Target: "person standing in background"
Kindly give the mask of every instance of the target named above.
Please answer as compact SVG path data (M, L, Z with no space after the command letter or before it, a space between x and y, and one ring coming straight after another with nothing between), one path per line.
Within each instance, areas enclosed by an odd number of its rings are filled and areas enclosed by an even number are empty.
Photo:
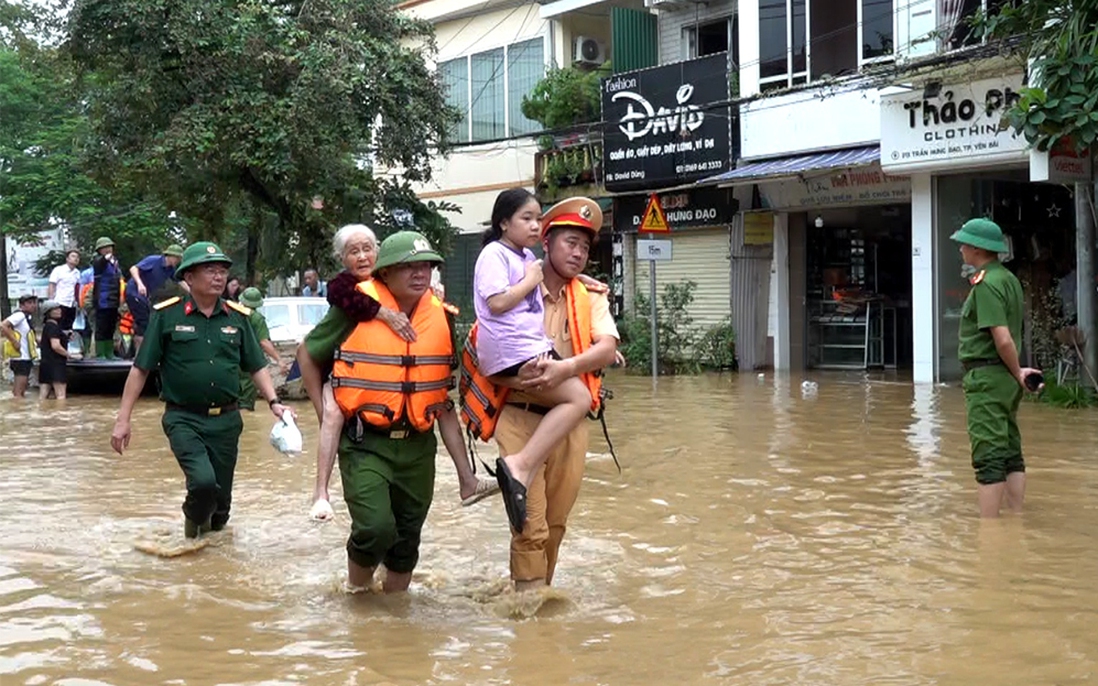
M118 321L121 298L121 270L114 252L114 243L109 237L101 237L96 241L95 250L97 254L92 263L94 276L93 297L95 316L94 331L96 358L115 360L114 347L114 336Z
M41 307L44 321L42 337L40 343L40 362L38 379L40 390L40 400L47 400L52 390L57 399L65 399L67 391L68 333L62 329L60 322L63 315L63 309L59 302L52 300L46 300Z
M19 297L19 310L0 323L0 332L4 339L4 356L10 359L9 364L14 376L12 392L14 397L23 398L27 388L34 358L38 352L31 318L37 309L38 303L37 296L29 293Z
M327 283L320 280L316 270L311 268L304 271L303 278L305 284L302 289L302 297L327 297Z
M259 310L264 302L262 294L256 287L248 287L241 293L239 303L250 309L249 322L255 332L256 338L261 348L272 364L278 365L282 374L287 371L288 365L281 364L280 357L276 348L270 339L269 327L264 316ZM249 374L241 370L240 379L240 408L254 412L257 395L257 389Z
M61 330L69 331L73 329L76 313L80 275L78 267L80 259L80 253L76 250L70 250L66 252L65 263L54 268L49 277L48 298L57 302L61 309L59 324Z
M230 276L227 282L222 298L229 301L238 301L242 290L242 286L240 278L236 276Z
M146 329L148 325L151 311L150 301L160 301L167 297L165 287L173 283L174 275L183 253L182 248L175 243L164 249L162 253L147 256L129 269L131 277L126 288L125 300L133 321L134 350L139 350Z

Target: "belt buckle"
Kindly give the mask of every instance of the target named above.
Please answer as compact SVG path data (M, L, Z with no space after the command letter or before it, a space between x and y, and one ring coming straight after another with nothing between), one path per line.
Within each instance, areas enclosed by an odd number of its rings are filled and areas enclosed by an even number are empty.
M222 407L212 407L208 409L208 416L219 416L222 411Z
M389 437L391 439L402 439L406 438L408 434L408 430L396 430L390 432Z

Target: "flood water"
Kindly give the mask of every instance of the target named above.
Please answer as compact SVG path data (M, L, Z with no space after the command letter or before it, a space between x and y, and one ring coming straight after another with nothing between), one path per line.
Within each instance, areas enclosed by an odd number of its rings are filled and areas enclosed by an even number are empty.
M182 478L160 429L161 405L143 398L134 416L134 439L125 458L108 452L116 399L75 397L63 404L0 399L0 684L264 684L796 684L800 685L937 684L1056 685L1098 683L1098 532L1097 415L1024 403L1021 418L1030 476L1025 515L981 523L976 514L960 390L820 375L818 395L803 398L800 378L740 376L661 379L655 393L648 378L612 376L616 398L608 412L610 431L625 471L618 476L595 424L586 479L563 548L556 590L542 605L521 606L505 591L508 535L500 499L462 509L448 456L440 455L435 503L425 528L421 559L410 593L400 597L343 594L347 514L333 477L334 523L309 522L313 454L289 460L267 445L271 416L247 413L230 527L205 549L169 560L137 552L134 544L181 528ZM305 405L298 407L310 452L316 440L315 417Z

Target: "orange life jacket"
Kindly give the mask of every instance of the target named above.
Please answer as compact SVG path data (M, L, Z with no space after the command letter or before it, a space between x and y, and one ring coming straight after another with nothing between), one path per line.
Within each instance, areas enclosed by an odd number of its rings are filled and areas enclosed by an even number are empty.
M123 335L132 335L134 332L134 318L131 312L127 312L119 319L119 332Z
M511 389L492 383L479 369L476 351L476 340L478 325L474 323L463 347L459 385L459 394L461 402L461 414L471 435L485 442L493 436L500 414ZM565 305L567 309L567 322L575 357L590 349L592 343L591 305L587 288L578 280L573 278L565 288ZM588 372L580 376L590 392L592 399L590 413L597 416L601 406L602 394L602 383L601 374Z
M332 376L333 397L347 419L357 414L370 425L384 429L403 418L418 431L428 431L440 413L450 407L448 391L453 388L452 363L454 359L453 341L447 311L454 311L428 290L417 304L411 318L411 325L416 333L416 341L410 343L400 338L389 326L377 319L360 323L336 352ZM399 311L400 307L383 283L367 280L356 287L386 308Z
M83 285L80 289L79 294L79 306L84 309L87 296L94 290L94 282ZM119 297L121 302L125 302L126 281L120 278L120 292Z

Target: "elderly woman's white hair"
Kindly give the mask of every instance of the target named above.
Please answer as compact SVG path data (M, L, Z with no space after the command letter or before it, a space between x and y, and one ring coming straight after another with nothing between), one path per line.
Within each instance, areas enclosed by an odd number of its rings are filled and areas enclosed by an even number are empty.
M333 245L334 255L338 258L342 258L345 247L352 237L361 234L366 235L369 239L376 246L378 242L375 234L373 230L367 226L362 224L350 224L342 227L338 230L333 238Z

